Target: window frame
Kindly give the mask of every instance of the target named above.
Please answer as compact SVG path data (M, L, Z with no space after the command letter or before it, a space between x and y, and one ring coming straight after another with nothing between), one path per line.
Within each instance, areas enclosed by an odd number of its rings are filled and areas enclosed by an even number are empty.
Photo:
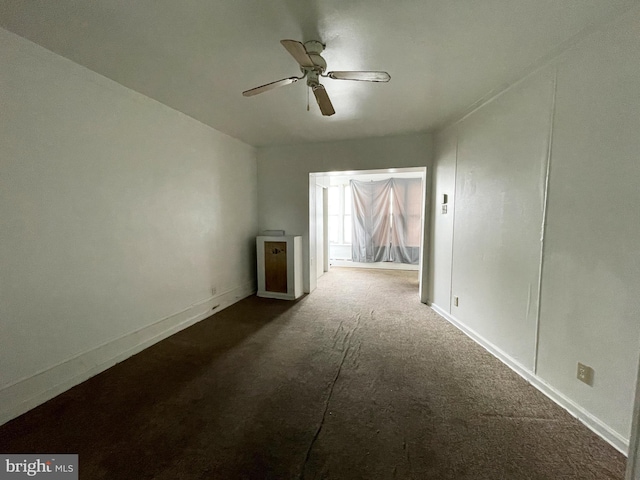
M329 188L329 195L331 195L332 189L337 189L338 193L338 213L336 214L330 213L331 209L328 210L328 219L336 218L337 232L337 241L334 242L329 239L329 245L352 245L351 241L346 241L345 231L346 231L345 221L351 218L352 212L346 212L347 203L346 199L348 196L351 201L351 187L347 182L346 184L330 185Z

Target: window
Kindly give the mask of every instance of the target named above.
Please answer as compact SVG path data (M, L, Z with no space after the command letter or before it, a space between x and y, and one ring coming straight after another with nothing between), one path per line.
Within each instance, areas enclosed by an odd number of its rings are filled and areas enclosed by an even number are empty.
M328 214L329 242L333 244L351 244L352 232L351 209L351 190L349 185L335 185L329 187Z
M351 244L352 240L352 236L351 203L351 189L349 185L344 185L342 190L343 196L343 217L344 215L343 224L343 244Z

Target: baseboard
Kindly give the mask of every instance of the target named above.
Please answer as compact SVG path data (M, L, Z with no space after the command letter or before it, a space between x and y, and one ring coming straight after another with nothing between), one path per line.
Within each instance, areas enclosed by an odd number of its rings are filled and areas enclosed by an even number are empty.
M193 304L181 311L168 316L142 328L79 354L35 374L6 386L0 390L0 426L43 403L152 345L194 324L255 293L256 289L254 282L248 282L240 286Z
M624 455L628 455L629 441L602 421L535 374L502 350L468 327L437 305L432 303L429 307L440 315L493 355L526 380L533 386L573 416Z

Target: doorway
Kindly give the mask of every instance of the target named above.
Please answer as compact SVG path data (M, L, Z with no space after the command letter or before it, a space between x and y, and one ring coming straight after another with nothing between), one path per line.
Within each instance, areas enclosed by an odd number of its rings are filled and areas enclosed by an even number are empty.
M318 172L310 173L310 248L311 282L313 289L318 278L331 267L338 266L343 267L414 270L419 272L420 294L422 298L423 265L425 240L425 207L427 198L426 185L426 166L413 168L394 168L362 171ZM354 181L366 186L375 182L388 182L395 178L397 184L408 181L417 182L418 198L407 211L399 211L405 207L398 203L399 195L395 192L389 199L386 223L389 227L387 238L383 243L385 252L375 258L367 258L365 262L360 258L354 258L354 240L360 241L354 233L354 225L360 225L354 215L353 192ZM412 225L410 235L404 232L403 237L411 237L401 252L398 248L398 233L404 223ZM396 187L396 191L404 191L401 187ZM372 247L379 251L380 245ZM319 262L323 262L322 269Z

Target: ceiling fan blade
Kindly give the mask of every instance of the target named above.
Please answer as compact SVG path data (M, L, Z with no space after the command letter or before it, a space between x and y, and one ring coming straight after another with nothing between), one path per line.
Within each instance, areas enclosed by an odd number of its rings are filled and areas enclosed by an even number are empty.
M262 93L273 89L294 83L301 79L298 77L291 77L266 84L243 92L243 96L248 97Z
M321 111L324 116L330 116L336 113L328 95L323 85L318 84L314 86L313 85L312 89L315 96L318 104Z
M378 82L388 82L391 77L387 72L379 71L333 71L324 75L333 79Z
M315 65L310 57L307 52L304 45L300 42L293 40L281 40L281 43L285 48L294 58L302 67L313 68Z

